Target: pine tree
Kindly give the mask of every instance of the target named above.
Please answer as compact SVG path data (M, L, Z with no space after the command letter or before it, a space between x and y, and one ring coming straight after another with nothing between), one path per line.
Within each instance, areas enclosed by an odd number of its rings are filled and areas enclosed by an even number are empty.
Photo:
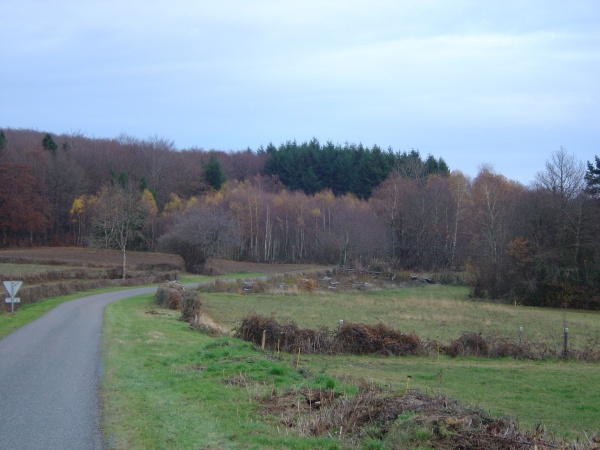
M215 154L211 154L210 158L208 162L204 164L204 176L206 181L211 188L218 191L226 181L226 178L224 174L220 164Z
M585 178L587 185L588 191L593 195L600 195L600 158L597 156L595 156L595 165L588 161L587 166L587 172Z
M51 135L47 132L42 141L42 145L44 149L50 152L55 157L56 153L58 147Z
M3 130L0 130L0 155L5 150L7 141L4 133Z

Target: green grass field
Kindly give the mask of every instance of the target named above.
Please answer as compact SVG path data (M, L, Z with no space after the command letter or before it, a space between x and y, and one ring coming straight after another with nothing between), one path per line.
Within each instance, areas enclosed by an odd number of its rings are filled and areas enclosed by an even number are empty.
M518 343L520 326L524 327L523 339L561 346L563 325L565 319L569 330L569 341L571 345L579 347L591 342L600 342L600 313L567 311L480 302L467 299L469 289L464 287L437 285L424 285L417 287L383 290L315 294L303 293L291 295L239 295L226 293L202 294L203 301L209 315L213 320L229 329L237 327L242 319L251 314L271 316L279 320L293 320L300 327L314 329L323 326L334 329L340 320L373 324L381 323L406 333L414 333L424 339L437 340L448 342L457 338L464 332L469 331L512 338Z
M222 346L222 341L188 330L186 324L177 320L178 313L148 314L154 307L150 295L113 304L107 308L105 337L106 349L106 370L104 396L106 429L117 448L197 448L201 442L207 448L344 448L344 443L329 439L301 437L257 415L257 399L270 389L305 385L320 376L335 380L335 386L350 386L359 378L395 389L416 388L426 392L445 394L466 404L477 406L495 416L513 417L524 428L531 429L541 422L555 436L574 439L583 437L583 432L592 433L600 427L600 372L598 364L555 361L540 362L468 358L343 356L300 355L299 370L292 370L298 362L298 354L283 354L279 362L252 351L250 347ZM353 299L376 310L383 304L410 303L412 312L420 317L436 310L434 297L439 294L433 286L409 295L378 293L369 299L370 295L344 296L345 310L340 305L343 299L328 295L323 298L313 295L284 296L221 294L202 294L214 321L233 324L250 311L296 318L302 326L336 323L340 310L355 320L365 317ZM454 313L442 315L448 323L457 323L447 329L448 336L465 327L479 323L492 306L498 320L512 316L499 305L487 305L461 300L462 288L437 288L454 290L454 297L440 300L440 307ZM525 313L535 315L541 331L547 324L562 323L561 312L528 309ZM583 323L598 328L598 316L594 314L572 313ZM227 382L235 377L257 381L246 385ZM422 319L410 331L423 332L427 329ZM409 325L410 319L399 315L390 320ZM466 319L459 320L462 305L467 307ZM435 329L436 323L431 320L430 328ZM482 312L477 312L477 305L483 306ZM453 308L451 302L460 302Z

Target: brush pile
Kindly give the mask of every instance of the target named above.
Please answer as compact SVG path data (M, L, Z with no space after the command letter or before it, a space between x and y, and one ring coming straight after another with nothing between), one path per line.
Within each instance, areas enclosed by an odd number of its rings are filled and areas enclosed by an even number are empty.
M302 434L318 436L327 434L333 438L345 438L352 445L359 446L367 440L383 443L388 448L480 449L492 450L509 449L559 449L584 450L600 449L600 437L593 436L583 443L559 443L540 426L532 431L520 430L517 424L507 418L492 418L478 408L467 407L442 395L429 396L418 390L412 390L402 393L393 392L371 385L363 384L358 394L350 397L340 397L307 415L298 416L293 423ZM289 425L291 419L282 411L281 422Z
M340 329L335 338L341 353L360 354L373 354L395 356L418 355L421 350L421 341L415 334L406 334L392 329L382 324L373 325L359 324L344 324Z
M258 345L262 345L263 333L265 337L265 348L273 350L289 352L297 352L299 348L301 352L306 354L319 353L329 354L333 353L333 333L325 329L315 330L305 329L301 329L293 322L278 323L275 319L257 315L253 315L244 319L241 325L236 331L235 337Z
M254 315L244 319L235 336L240 339L262 346L263 337L265 337L265 348L289 352L297 352L299 348L302 353L309 354L338 354L342 353L353 354L374 354L402 356L419 354L421 343L418 337L412 334L405 334L391 329L381 324L376 325L358 324L345 324L336 332L323 328L317 330L301 329L293 322L288 322L281 324L274 319L258 315Z

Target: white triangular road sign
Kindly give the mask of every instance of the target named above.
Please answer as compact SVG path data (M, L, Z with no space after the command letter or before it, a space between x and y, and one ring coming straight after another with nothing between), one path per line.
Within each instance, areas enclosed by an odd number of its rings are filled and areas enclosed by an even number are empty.
M14 298L17 293L19 290L23 282L21 281L4 281L3 283L7 290L11 298Z

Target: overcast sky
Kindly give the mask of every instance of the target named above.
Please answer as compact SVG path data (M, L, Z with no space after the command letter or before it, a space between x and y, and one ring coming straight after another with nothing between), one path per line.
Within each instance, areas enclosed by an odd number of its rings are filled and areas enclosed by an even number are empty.
M112 138L124 133L142 139L156 136L174 141L177 148L240 150L295 140L301 142L316 137L320 142L357 143L402 151L419 150L421 154L444 158L450 167L474 177L483 163L509 178L528 185L553 152L563 146L584 163L600 153L600 2L595 0L367 0L238 0L190 1L70 0L0 0L3 15L0 30L0 128L27 128L54 133L82 133L89 137Z

